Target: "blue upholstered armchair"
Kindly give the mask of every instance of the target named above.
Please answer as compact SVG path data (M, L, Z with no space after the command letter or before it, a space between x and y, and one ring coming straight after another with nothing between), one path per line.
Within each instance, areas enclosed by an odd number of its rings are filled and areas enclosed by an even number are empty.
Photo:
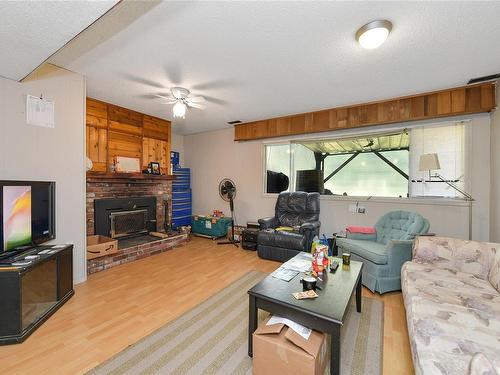
M362 284L374 292L384 293L401 289L401 268L404 262L411 260L412 256L412 247L415 236L427 233L429 229L429 221L417 213L405 211L392 211L381 217L375 225L376 234L347 234L347 238L337 238L337 244L340 252L350 253L352 259L363 262Z

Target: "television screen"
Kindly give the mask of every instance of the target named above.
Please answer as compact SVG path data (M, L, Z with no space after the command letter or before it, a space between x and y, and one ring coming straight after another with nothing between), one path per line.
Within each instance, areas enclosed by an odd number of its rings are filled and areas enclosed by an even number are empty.
M3 246L4 250L11 250L20 246L31 244L32 240L31 215L32 204L31 197L31 186L3 186Z
M27 246L40 244L54 238L55 237L54 204L55 182L7 181L0 181L0 218L2 221L0 227L0 255L3 253L23 249Z

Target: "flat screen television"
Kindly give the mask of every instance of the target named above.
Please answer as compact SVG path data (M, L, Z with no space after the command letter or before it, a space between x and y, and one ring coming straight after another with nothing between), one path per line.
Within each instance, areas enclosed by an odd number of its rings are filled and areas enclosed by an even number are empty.
M43 243L55 238L55 182L27 181L14 181L0 180L0 258L1 258Z

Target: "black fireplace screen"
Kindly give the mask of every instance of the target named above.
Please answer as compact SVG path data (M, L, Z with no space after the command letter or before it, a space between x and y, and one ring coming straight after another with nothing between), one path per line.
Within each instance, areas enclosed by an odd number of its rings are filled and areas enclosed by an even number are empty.
M133 234L146 233L148 232L148 211L144 209L142 210L135 210L129 211L113 212L110 214L111 228L111 238L118 238L131 235Z
M150 196L144 197L132 197L116 198L96 199L94 202L94 217L95 221L94 226L96 236L97 235L109 236L115 238L121 238L127 236L133 236L157 230L156 219L156 197Z

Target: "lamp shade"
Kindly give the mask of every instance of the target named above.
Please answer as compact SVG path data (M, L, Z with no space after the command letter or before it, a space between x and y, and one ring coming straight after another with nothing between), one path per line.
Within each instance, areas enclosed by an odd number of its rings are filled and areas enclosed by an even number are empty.
M420 156L419 165L419 171L423 171L438 170L440 169L440 165L439 161L438 154L434 153L431 153L427 154L423 154Z
M185 118L186 111L187 107L186 104L181 101L178 101L174 104L173 109L173 117L176 118Z

